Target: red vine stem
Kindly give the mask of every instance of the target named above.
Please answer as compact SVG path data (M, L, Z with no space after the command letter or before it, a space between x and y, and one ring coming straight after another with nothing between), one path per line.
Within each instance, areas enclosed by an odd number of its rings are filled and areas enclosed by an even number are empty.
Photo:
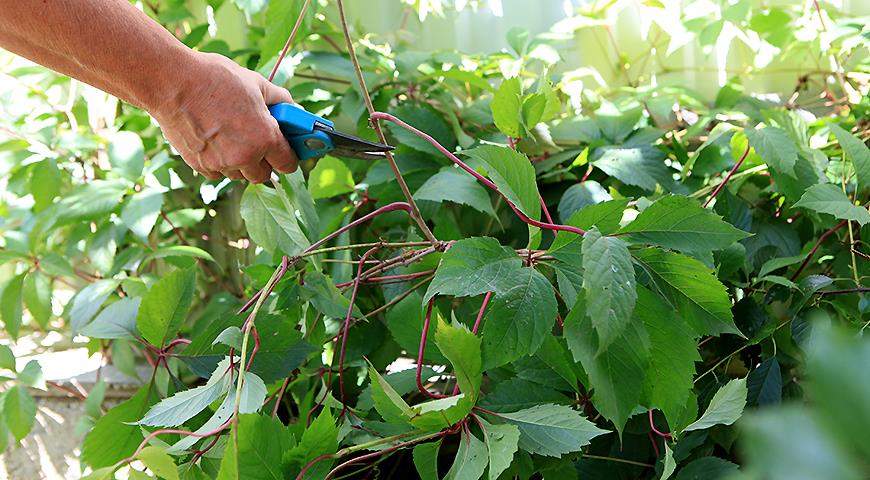
M402 283L409 280L434 273L432 269L424 271L404 274L383 276L379 277L363 278L362 281L367 282L373 282L385 284L396 283ZM340 284L335 286L340 289L353 285L354 281L351 281Z
M346 344L352 316L359 285L366 259L378 251L382 247L378 246L374 246L365 252L362 256L358 269L351 296L347 313L342 331L341 343L339 361L338 367L341 402L343 407L342 414L347 407L345 401L344 365L345 359Z
M455 164L473 176L484 185L498 193L521 220L530 225L556 231L568 231L581 236L585 234L584 230L571 226L541 222L530 218L518 209L515 204L506 197L493 182L488 179L474 170L448 150L432 137L424 132L412 126L392 115L382 112L375 112L370 115L372 120L385 120L396 124L427 141L431 144Z
M742 156L739 160L729 172L723 180L715 189L707 200L703 205L703 208L706 208L712 201L721 191L725 186L730 179L736 172L747 157L750 150L749 144L747 142L747 146Z
M483 301L478 313L474 324L472 329L472 333L475 334L477 333L483 317L486 308L491 298L493 292L491 291L485 294ZM452 394L454 396L459 393L459 387L458 380L454 387ZM483 428L482 424L480 428Z
M651 430L657 435L661 437L670 439L673 436L669 433L664 433L658 430L655 425L653 419L653 411L651 408L648 412L649 423Z
M816 252L827 237L834 233L837 230L848 224L848 220L843 220L836 225L822 234L799 267L791 277L791 280L794 281L808 265Z
M305 0L295 24L277 60L275 65L268 78L269 81L271 82L276 74L281 63L288 52L293 40L297 33L305 17L306 12L311 0Z
M368 221L373 218L382 214L394 211L401 210L411 213L411 206L405 202L395 202L379 208L355 220L340 228L303 250L300 255L292 258L285 256L282 259L282 265L289 262L289 265L294 265L304 256L348 230ZM240 314L248 310L256 301L263 292L262 289L250 299L238 312ZM279 275L278 281L282 278L287 269ZM270 293L271 289L266 294Z
M476 334L481 323L483 316L485 310L491 298L493 292L491 291L486 293L481 306L477 315L475 323L472 329L472 333Z
M434 303L434 297L428 303L427 309L422 330L418 353L415 379L419 391L426 396L433 399L444 398L443 396L432 393L422 385L422 367L426 341L427 339Z

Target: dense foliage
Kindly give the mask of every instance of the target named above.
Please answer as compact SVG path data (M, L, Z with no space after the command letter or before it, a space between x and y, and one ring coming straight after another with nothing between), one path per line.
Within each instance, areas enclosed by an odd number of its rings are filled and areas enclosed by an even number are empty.
M867 24L812 1L772 8L740 0L681 10L676 2L601 2L537 36L513 29L502 53L419 52L402 34L380 39L351 31L373 106L395 151L396 178L391 164L325 157L267 185L203 181L174 154L149 116L72 80L10 59L3 73L18 84L4 93L0 150L5 187L1 202L2 322L11 339L56 332L105 356L130 376L146 361L152 372L134 398L102 411L102 384L86 400L92 424L82 446L82 463L96 480L126 469L131 477L189 478L329 478L349 474L452 479L543 478L864 478L869 468L870 345L861 337L869 322L866 292L870 150L867 146ZM329 117L341 129L376 139L347 48L335 2L313 1L277 78L307 110ZM222 26L183 0L144 1L145 10L192 47L225 55L268 74L304 3L295 0L208 2L210 9L240 9L247 19L249 48L230 49ZM685 88L656 86L656 66L689 43L712 48L725 32L775 63L811 61L816 67L797 69L790 99L746 91L736 76L709 100ZM579 30L605 29L624 3L652 20L645 38L670 44L638 60L616 53L613 68L626 83L594 89L578 80L588 70L564 71L560 54ZM35 361L17 370L11 350L1 344L0 446L28 435L37 407L27 387L46 388ZM416 1L419 17L442 11L442 1ZM766 65L754 65L742 74L762 73Z

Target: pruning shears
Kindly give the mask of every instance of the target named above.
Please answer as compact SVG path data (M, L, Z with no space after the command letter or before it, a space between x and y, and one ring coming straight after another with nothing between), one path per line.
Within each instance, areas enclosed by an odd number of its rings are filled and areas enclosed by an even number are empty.
M375 160L385 158L385 151L394 150L393 146L373 142L340 132L336 131L332 122L306 111L298 106L286 102L269 106L270 113L278 122L281 131L300 160L305 160L317 157L330 153L337 156L369 160Z

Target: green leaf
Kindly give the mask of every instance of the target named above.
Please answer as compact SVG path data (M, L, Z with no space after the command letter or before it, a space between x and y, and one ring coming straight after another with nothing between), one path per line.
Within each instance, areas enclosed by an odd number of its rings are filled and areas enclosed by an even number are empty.
M154 346L161 346L169 339L175 335L183 323L193 298L195 287L195 269L175 271L165 276L155 283L144 297L139 308L137 316L137 327L143 338Z
M7 332L11 338L17 340L20 327L22 322L23 302L23 295L22 288L26 273L23 273L12 278L3 290L0 296L0 317L3 321Z
M417 472L421 480L439 480L438 471L438 454L442 442L440 441L418 444L413 449L413 461Z
M540 201L534 168L529 160L524 155L509 148L490 145L485 145L463 152L468 156L481 162L489 177L503 195L524 214L534 220L540 220Z
M851 220L859 222L862 226L870 222L870 214L865 207L854 205L842 190L836 186L831 184L817 184L808 188L798 202L794 204L794 207L801 207L810 209L817 212L830 214L839 219Z
M853 162L856 174L857 191L860 192L864 189L870 186L870 150L862 140L856 137L835 123L831 122L827 125L837 139L846 156Z
M482 476L486 468L488 461L488 454L486 445L473 434L462 435L457 453L453 463L443 480L477 480Z
M503 291L510 275L521 268L522 261L513 250L499 244L497 240L487 237L473 237L457 241L442 257L435 276L429 286L424 299L424 303L429 301L434 295L473 296L480 295L490 291Z
M624 242L618 238L603 236L595 228L584 235L582 246L583 258L583 288L586 293L586 310L598 335L598 353L603 352L621 333L628 323L636 301L635 277L630 254Z
M541 346L544 340L550 333L558 311L553 287L544 275L533 268L519 268L502 277L495 295L486 311L483 327L483 357L486 368L503 365L525 355L534 354Z
M43 373L39 363L37 360L30 360L25 366L17 375L17 379L24 385L28 387L46 390L47 388Z
M495 212L492 207L491 199L486 189L482 186L469 174L456 168L447 167L431 177L418 189L414 195L415 200L431 201L440 203L444 201L448 201L459 204L467 205L483 213L496 217Z
M30 181L30 190L34 200L34 211L38 213L50 206L53 202L56 196L60 194L60 190L63 182L60 170L55 159L45 159L35 165L32 174Z
M34 319L41 327L46 328L50 319L52 314L51 301L51 294L52 292L49 278L37 271L27 273L23 283L23 302Z
M104 416L100 418L86 436L82 448L82 460L88 465L95 469L113 465L118 461L133 454L139 445L143 438L140 427L136 424L147 409L156 399L154 390L147 385L138 391L133 397L109 410Z
M116 469L114 466L109 466L107 467L99 468L90 473L89 475L82 477L82 480L115 480L115 476L114 473ZM130 477L131 479L134 477Z
M344 297L341 292L334 284L331 279L317 271L307 273L301 296L303 300L309 300L314 306L316 310L329 317L336 318L343 318L346 314L350 306L350 302L348 298ZM363 316L356 305L354 305L354 315L359 316Z
M592 390L592 401L604 417L612 421L620 435L628 419L633 413L638 405L644 402L644 392L645 378L649 361L649 341L644 330L635 322L629 322L620 335L612 340L610 347L603 351L599 346L598 336L593 328L593 320L586 314L585 299L581 297L564 321L564 335L575 360L580 362L589 379L587 387Z
M131 339L135 338L138 333L136 322L137 315L142 298L140 297L125 297L111 304L98 314L96 318L82 329L80 333L91 338L110 339L116 339L120 338Z
M503 80L496 92L490 105L494 122L496 126L501 132L510 137L518 138L521 134L522 92L521 82L518 76Z
M0 344L0 369L6 369L10 370L14 372L16 369L16 363L14 354L11 349L11 348L4 344Z
M764 361L757 367L750 372L747 378L747 404L752 405L764 406L768 405L779 404L782 399L782 377L779 364L775 357L771 357Z
M758 478L780 480L833 478L847 480L856 480L866 478L866 468L859 462L855 462L847 450L841 448L835 440L831 438L830 427L824 419L810 413L807 409L795 404L773 409L762 409L747 415L740 423L741 429L745 432L742 451L746 459L746 473ZM838 389L835 395L844 396ZM851 417L853 412L842 412Z
M301 12L302 3L291 1L270 1L266 7L265 18L265 32L260 43L260 68L281 51ZM317 5L313 4L306 13L306 18L302 21L298 38L304 38L305 33L309 31L315 14L317 10Z
M320 219L313 199L307 188L305 178L302 171L298 169L290 174L281 175L281 186L289 201L299 212L301 217L301 221L305 228L309 241L313 242L321 238L320 225Z
M278 420L267 416L252 414L239 415L239 421L235 431L232 435L236 436L238 451L232 439L228 442L217 480L281 480L285 478L282 468L283 454L295 445L295 440L291 431Z
M211 254L197 247L186 245L172 245L170 246L160 247L146 257L143 261L143 263L154 259L170 257L186 257L199 258L217 263Z
M697 420L682 430L689 431L705 429L715 425L731 425L739 419L743 412L746 402L748 392L746 384L746 378L736 379L730 381L716 392L703 415Z
M413 292L388 310L385 315L388 328L394 340L406 351L413 352L418 347L422 331L425 307L422 303L422 297L418 292ZM427 363L446 364L447 361L435 346L433 335L428 335L425 347L424 358ZM438 318L439 314L436 306L433 310L433 318Z
M500 412L508 412L532 407L538 404L547 403L567 403L568 397L552 388L535 383L525 379L515 377L497 382L492 390L487 393L480 401L480 406L489 410Z
M271 383L291 375L293 370L299 367L309 354L314 350L313 346L302 338L302 332L295 329L300 319L301 312L289 310L283 310L282 315L270 315L261 311L257 318L257 328L260 338L260 349L251 366L251 372L255 373L266 382ZM179 357L198 375L204 378L209 378L219 362L229 354L229 347L219 343L214 345L214 340L228 327L241 325L245 317L224 314L219 316L193 339L193 343L187 346Z
M664 449L665 453L664 457L663 462L662 474L659 480L666 480L671 477L676 468L676 463L673 457L673 453L667 442L664 442Z
M859 452L862 459L870 458L870 446L864 440L870 424L870 406L866 401L870 388L867 366L870 361L870 343L866 338L853 334L850 330L830 332L819 327L820 333L813 332L809 343L806 373L808 395L818 407L815 416L819 417L825 429L829 432L836 432L836 437L845 445L851 445Z
M617 232L629 199L618 199L587 206L573 214L565 224L589 231L594 225L603 234L608 235ZM573 232L559 231L549 251L558 257L559 253L557 251L572 243L582 244L582 238ZM559 258L564 261L569 261L564 258Z
M576 213L596 204L612 200L611 195L597 182L593 180L587 180L587 181L570 186L565 191L558 206L559 217L563 222L571 220Z
M731 333L743 336L734 324L731 309L731 301L726 288L718 280L708 268L695 259L679 254L656 249L646 249L635 254L635 259L650 279L649 288L664 297L680 316L685 319L697 335L715 335L723 333Z
M407 123L429 134L449 151L453 151L457 145L455 136L444 120L441 114L431 107L408 104L403 104L392 111L393 114ZM440 152L426 140L392 123L388 123L387 127L392 135L396 138L398 145L409 147L417 151L434 155L441 156Z
M356 184L350 170L340 159L330 156L326 156L319 159L309 175L308 186L310 192L313 199L328 198L347 193L353 192Z
M83 289L74 297L70 313L70 322L73 335L79 333L84 326L88 324L109 296L117 288L119 281L111 279L104 279L95 281Z
M261 408L267 393L266 387L262 380L255 374L249 372L245 375L245 379L239 397L238 414L244 414L255 413ZM238 380L233 384L213 415L193 433L200 434L213 431L228 421L233 415L236 403L237 385ZM168 448L170 454L179 454L190 448L202 439L201 435L190 435L183 438Z
M693 380L695 373L695 362L701 361L696 342L696 336L682 318L678 317L661 299L645 288L638 286L638 301L633 315L645 325L650 341L649 369L646 378L646 389L649 393L650 406L661 410L672 426L676 425L682 416L693 387Z
M144 163L144 147L141 138L135 133L128 131L120 131L112 134L108 147L108 155L112 170L117 172L122 176L130 180L137 181L142 174Z
M376 410L386 422L400 425L407 423L415 414L415 412L394 389L377 371L371 364L369 367L369 374L373 403Z
M288 255L294 255L299 253L311 243L304 234L294 213L289 211L275 191L262 185L254 184L249 184L242 197L240 209L240 215L244 220L251 239L269 252L279 251Z
M188 390L180 391L169 397L164 399L152 407L139 422L139 424L148 426L169 427L181 425L201 412L213 402L226 393L230 387L232 375L228 374L229 365L229 358L219 363L206 384Z
M482 376L481 351L481 338L468 331L463 324L449 325L443 320L439 320L435 334L435 342L439 349L450 362L453 367L460 390L465 396L468 402L469 411L476 402L479 395Z
M484 441L488 450L489 460L489 465L488 476L489 480L497 480L500 474L509 467L512 462L514 454L518 451L518 445L520 434L518 427L510 424L491 424L481 419L485 432Z
M776 127L768 127L759 130L751 127L745 128L744 132L748 139L750 144L766 163L780 172L795 178L795 173L794 168L797 161L798 152L794 141L790 138L786 132Z
M578 451L584 446L590 443L591 439L609 432L598 428L579 413L567 406L548 404L543 404L527 409L511 413L500 413L499 417L519 428L520 433L519 446L528 452L552 457L559 457L563 454Z
M154 190L146 189L131 196L126 203L120 215L121 219L131 232L142 241L147 243L148 237L156 222L163 204L163 193Z
M739 474L739 467L735 464L721 458L715 457L703 457L694 460L682 467L675 478L675 480L694 480L698 479L713 480L723 480L730 479Z
M163 449L155 446L147 446L135 457L139 460L153 473L161 478L168 480L179 480L178 469L173 460Z
M36 404L32 397L24 386L18 385L14 385L6 391L3 397L3 414L9 430L13 435L17 441L21 441L31 430L35 420L36 410Z
M547 105L547 98L542 94L536 92L525 97L522 102L522 117L524 127L529 130L535 127L541 120L544 114L545 109Z
M603 148L603 154L593 162L593 165L613 177L628 185L633 185L651 191L669 175L668 168L663 164L664 154L654 147L650 146L642 147L609 147Z
M241 351L243 342L244 335L240 328L235 326L230 326L223 330L215 339L212 343L213 346L220 343Z
M642 211L633 222L619 230L630 243L649 243L680 251L704 253L713 250L720 250L751 235L734 227L709 210L703 208L695 201L687 197L672 195L659 199Z
M286 452L283 458L288 463L292 471L298 472L305 463L320 455L335 453L338 448L338 428L329 409L324 409L304 432L298 444ZM324 468L328 468L330 462L324 461L319 463L326 464Z

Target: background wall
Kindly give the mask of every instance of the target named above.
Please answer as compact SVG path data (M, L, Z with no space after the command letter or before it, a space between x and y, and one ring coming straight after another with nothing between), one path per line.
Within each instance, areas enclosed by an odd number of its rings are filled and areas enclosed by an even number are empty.
M511 28L522 27L534 34L546 32L556 23L568 17L578 6L596 6L593 0L501 0L487 4L484 0L476 12L468 7L459 12L445 6L445 16L429 15L422 24L413 12L404 23L419 50L456 49L465 53L489 53L507 48L506 35ZM808 71L827 67L827 59L807 58L800 62L771 63L767 72L741 75L757 55L739 40L732 41L724 62L717 61L717 51L706 52L692 43L668 56L663 55L669 41L665 34L659 43L659 61L649 61L644 65L635 65L629 73L631 78L668 68L674 72L656 75L659 85L682 85L696 90L706 97L713 97L725 80L733 76L741 76L748 90L789 95L794 88L798 77ZM618 57L612 43L619 44L622 53L630 59L640 58L655 45L641 34L644 23L636 0L621 0L627 6L615 16L612 30L613 42L604 28L596 27L578 31L574 40L565 42L559 48L565 61L559 68L564 71L586 66L595 67L606 84L625 84L624 74L613 69ZM348 1L349 16L356 25L374 34L387 35L395 33L403 22L403 6L395 0ZM870 15L870 0L833 0L821 2L826 8L832 7L850 15ZM812 0L752 0L752 5L789 6L800 4L805 8L813 8ZM684 1L681 5L697 7L709 0ZM737 1L712 0L708 3L728 5Z

